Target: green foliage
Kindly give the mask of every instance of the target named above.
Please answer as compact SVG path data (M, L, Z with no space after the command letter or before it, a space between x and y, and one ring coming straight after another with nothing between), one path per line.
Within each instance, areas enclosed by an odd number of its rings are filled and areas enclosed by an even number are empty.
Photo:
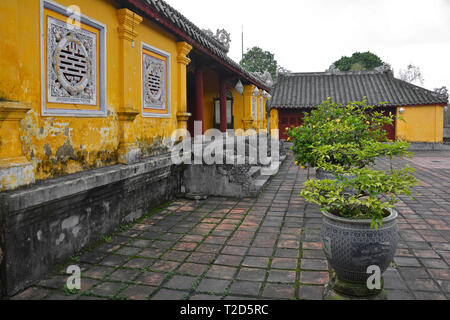
M379 66L383 65L383 61L376 55L370 52L366 52L362 53L356 52L350 57L345 56L340 59L334 63L335 67L341 71L357 71L372 70Z
M396 195L403 194L411 196L411 187L416 184L416 180L412 174L415 170L408 166L400 170L392 170L388 174L384 171L365 168L352 168L344 174L336 174L336 180L318 180L310 179L305 184L305 188L300 194L309 202L318 204L323 210L340 217L358 219L372 219L372 227L377 228L382 225L383 218L386 217L386 210L393 207L398 200Z
M268 71L271 75L273 79L276 77L278 63L275 59L273 54L268 51L264 51L260 48L255 46L244 54L243 58L240 62L240 65L245 69L250 72L259 72L263 73L264 71Z
M334 173L335 179L315 180L308 180L301 194L307 201L321 206L322 210L341 217L359 219L372 219L372 227L377 228L381 225L388 208L392 208L397 201L396 195L403 194L411 196L411 187L416 184L412 168L408 167L398 170L393 169L392 162L393 156L412 156L408 151L409 144L405 142L388 142L386 132L382 129L385 124L392 124L394 120L392 114L386 116L376 110L373 106L367 105L367 101L351 102L344 106L338 105L329 98L309 114L305 114L303 126L289 129L288 133L293 142L292 149L296 158L296 164L303 166L310 166ZM389 172L372 169L378 157L387 157L392 161Z
M67 285L68 284L64 284L64 286L63 290L65 294L66 295L68 296L77 294L78 292L78 290L76 289L69 289Z
M397 144L385 144L381 142L387 142L386 131L382 129L384 125L394 123L393 114L386 116L368 104L366 100L351 102L344 106L339 105L328 99L304 116L302 126L288 129L288 134L293 143L293 149L298 165L316 167L320 161L322 166L328 163L342 166L346 169L353 167L363 167L372 163L377 156L390 154L395 155L400 154L406 150L407 145L403 143Z
M312 152L311 156L316 158L315 159L317 166L322 168L326 171L330 171L339 173L348 171L354 168L362 168L374 164L376 159L381 156L387 156L391 158L394 156L410 156L410 154L407 150L409 144L405 142L387 143L383 143L379 141L364 140L359 143L354 142L345 144L339 143L335 143L328 145L319 146L314 150Z
M100 239L100 241L108 243L111 243L113 239L112 240L112 236L101 236Z

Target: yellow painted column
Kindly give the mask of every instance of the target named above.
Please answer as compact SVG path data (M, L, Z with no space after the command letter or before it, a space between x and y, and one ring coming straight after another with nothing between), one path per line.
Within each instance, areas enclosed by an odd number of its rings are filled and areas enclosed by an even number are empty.
M267 132L268 130L267 114L266 111L267 98L263 97L263 102L262 109L263 107L262 116L263 114L262 123L262 127L264 132Z
M243 119L245 118L244 111L244 99L243 95L239 94L235 88L232 89L233 101L233 108L234 124L234 128L235 132L240 129L242 130L243 128Z
M256 97L257 104L256 113L257 111L256 120L257 118L256 125L257 130L260 134L262 127L261 109L263 104L262 102L261 104L262 91L261 89Z
M20 122L31 108L31 105L17 102L8 102L4 101L0 103L0 191L11 190L21 186L28 185L34 183L34 171L32 163L23 155L22 146L20 138L19 129Z
M244 113L243 126L244 130L252 129L253 127L254 120L252 116L252 104L253 94L255 87L256 86L250 85L245 85L243 94L244 98L244 103L243 107L244 109Z
M140 159L141 152L136 142L133 122L140 113L139 101L140 93L140 80L136 83L136 79L141 79L140 74L140 46L135 44L135 40L138 34L136 30L138 26L142 21L142 17L127 9L120 9L117 11L119 22L119 27L118 27L120 43L120 70L119 77L121 93L121 105L117 113L119 122L119 142L118 159L121 164L132 164L138 162Z
M177 111L177 119L178 123L177 125L178 129L183 129L187 130L187 123L188 119L193 115L187 112L187 67L191 60L187 56L192 49L192 46L186 42L177 42L177 54L178 82L178 88Z
M28 40L21 38L20 33L19 21L20 19L20 3L16 0L11 0L9 1L0 1L0 20L2 24L0 31L0 100L10 100L19 101L22 99L21 88L21 74L19 64L21 64L25 61L20 61L19 43Z
M278 125L279 121L278 116L278 110L276 109L271 109L270 112L270 124L271 136L275 138L279 139L279 129Z

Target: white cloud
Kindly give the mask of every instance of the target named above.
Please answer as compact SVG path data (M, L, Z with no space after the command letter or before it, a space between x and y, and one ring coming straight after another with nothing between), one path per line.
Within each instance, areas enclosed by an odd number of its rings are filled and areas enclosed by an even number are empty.
M229 56L238 62L241 57L241 25L244 25L244 50L253 46L258 46L273 53L280 65L297 72L324 71L332 63L344 55L350 55L356 51L371 51L393 66L396 71L411 63L420 67L425 79L424 86L429 89L444 85L450 88L450 0L338 0L229 0L225 1L211 0L165 0L201 28L209 28L213 30L224 28L231 33L232 41Z

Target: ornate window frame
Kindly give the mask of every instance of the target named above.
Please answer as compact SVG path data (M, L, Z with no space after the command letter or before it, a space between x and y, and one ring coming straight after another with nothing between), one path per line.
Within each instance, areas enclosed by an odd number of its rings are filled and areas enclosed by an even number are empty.
M47 72L48 68L46 58L47 47L46 45L48 40L46 37L47 32L46 28L47 24L45 20L45 9L65 17L70 18L71 14L66 7L50 0L40 0L40 28L41 32L40 36L41 58L41 112L42 116L84 117L106 117L107 113L106 92L106 34L107 30L106 25L80 13L80 23L96 30L98 34L96 45L97 56L96 57L96 63L98 66L98 71L96 74L96 83L97 81L96 91L97 97L94 105L71 103L73 102L49 102L47 97L48 93ZM49 107L51 103L55 103L55 107Z
M146 43L141 42L141 109L142 117L147 118L172 118L171 107L171 54L160 49L154 47ZM145 77L144 63L144 59L145 55L149 55L146 52L154 54L153 58L164 61L158 57L165 59L165 77L164 81L165 87L165 108L153 108L146 106L145 99L145 88L146 84L144 79Z

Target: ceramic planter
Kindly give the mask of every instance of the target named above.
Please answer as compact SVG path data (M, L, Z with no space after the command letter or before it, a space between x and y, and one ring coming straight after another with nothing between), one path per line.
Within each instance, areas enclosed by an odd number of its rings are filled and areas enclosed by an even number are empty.
M323 221L321 229L323 248L329 264L335 272L338 279L348 282L357 283L365 285L370 274L367 273L368 267L373 266L378 266L382 273L386 270L392 261L397 247L398 239L398 229L396 221L398 214L396 211L391 209L388 217L383 220L383 225L377 230L370 228L371 220L366 220L348 219L335 216L327 212L323 212Z

